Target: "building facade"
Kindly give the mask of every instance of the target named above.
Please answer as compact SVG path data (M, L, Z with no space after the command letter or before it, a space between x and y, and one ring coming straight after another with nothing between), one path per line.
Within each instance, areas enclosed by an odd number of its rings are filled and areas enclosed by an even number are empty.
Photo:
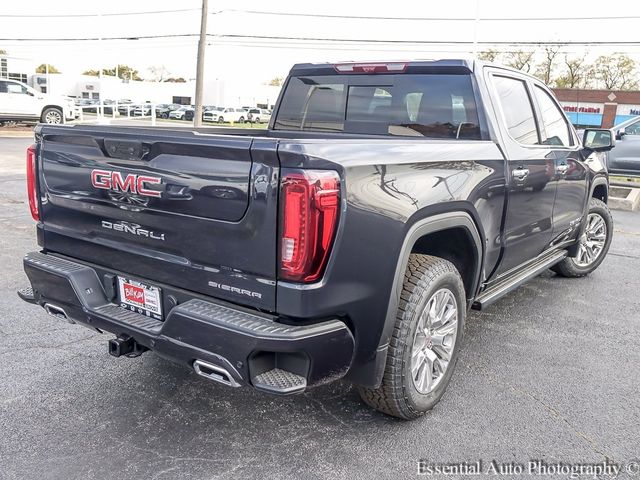
M640 91L585 90L581 89L552 89L570 121L579 128L594 127L610 128L622 122L640 114Z
M35 72L35 66L31 60L23 58L0 54L0 78L15 80L25 83L27 83L31 74L29 72Z

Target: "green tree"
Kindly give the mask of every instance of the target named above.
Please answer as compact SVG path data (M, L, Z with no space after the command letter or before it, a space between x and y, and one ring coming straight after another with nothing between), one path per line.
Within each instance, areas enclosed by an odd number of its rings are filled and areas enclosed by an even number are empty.
M542 63L537 66L535 73L536 76L540 79L547 85L551 86L553 82L553 75L555 67L556 58L559 52L559 46L546 46L544 50L544 57Z
M598 57L594 65L594 73L597 80L608 90L632 90L638 88L637 74L635 61L626 55L618 54L619 55L605 56L605 55Z
M113 68L107 69L102 69L102 76L116 76L116 72L119 78L129 80L141 80L143 79L139 76L139 72L132 67L123 64L119 64L118 66ZM83 75L99 76L99 70L90 69L83 72Z
M57 73L61 73L56 67L50 64L42 64L37 67L36 68L35 72L39 74L43 74L47 73L47 66L48 68L48 73L53 73L53 74Z
M506 64L515 69L523 71L526 73L530 72L533 66L534 60L534 51L525 51L519 50L507 53Z
M565 55L564 60L564 66L563 73L556 79L555 83L558 88L587 88L590 84L593 70L592 66L586 63L584 56L571 58Z
M491 62L496 62L500 56L500 52L496 50L492 49L490 49L483 51L479 52L477 56L479 60Z

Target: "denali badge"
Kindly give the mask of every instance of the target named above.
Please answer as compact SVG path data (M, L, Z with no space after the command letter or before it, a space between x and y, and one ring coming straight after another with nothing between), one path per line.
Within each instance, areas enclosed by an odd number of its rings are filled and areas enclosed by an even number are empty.
M210 286L216 288L233 293L240 294L261 299L262 294L257 292L253 292L245 289L240 289L240 288L218 283L219 282L209 281L208 284Z
M142 227L138 224L123 221L117 222L111 222L103 220L101 224L103 228L138 236L164 241L165 237L164 233L157 233Z
M133 174L127 174L125 178L120 172L95 169L91 171L91 182L94 187L100 189L128 192L150 197L161 197L161 192L156 190L152 190L147 187L150 185L162 184L162 178Z

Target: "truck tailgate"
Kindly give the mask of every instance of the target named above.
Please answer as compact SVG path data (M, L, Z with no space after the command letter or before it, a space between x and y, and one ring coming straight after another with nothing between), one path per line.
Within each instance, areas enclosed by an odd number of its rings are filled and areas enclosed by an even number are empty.
M274 141L241 136L203 135L188 131L99 126L85 127L43 126L37 129L42 240L46 250L116 269L134 278L139 277L266 310L275 309L278 160Z

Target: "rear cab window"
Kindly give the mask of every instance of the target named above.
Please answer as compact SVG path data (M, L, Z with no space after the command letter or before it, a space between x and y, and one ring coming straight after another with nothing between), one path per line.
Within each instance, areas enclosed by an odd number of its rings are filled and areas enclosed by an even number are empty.
M293 76L288 81L274 124L274 130L289 130L435 138L440 139L483 140L471 73L464 74L438 73L419 74L407 73L398 74L328 75Z
M514 140L523 145L540 145L541 141L535 118L533 105L529 96L525 82L522 80L514 78L494 75L493 80L504 117L505 125L510 135Z

